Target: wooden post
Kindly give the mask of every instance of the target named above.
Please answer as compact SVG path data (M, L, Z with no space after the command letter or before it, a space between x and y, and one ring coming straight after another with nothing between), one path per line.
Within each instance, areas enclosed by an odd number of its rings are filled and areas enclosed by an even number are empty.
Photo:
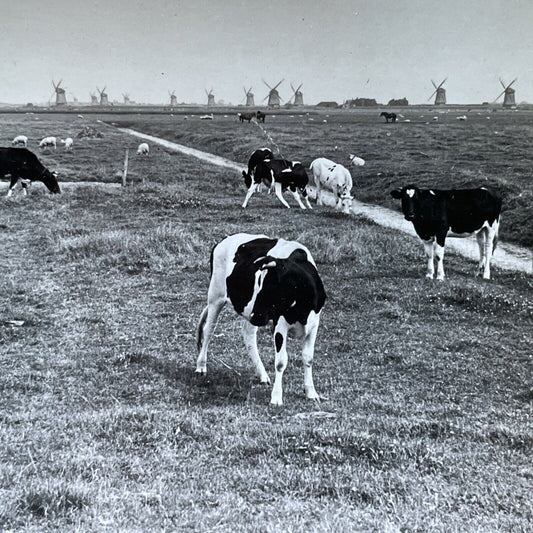
M126 186L128 168L129 150L129 148L126 148L124 164L122 178L122 186Z

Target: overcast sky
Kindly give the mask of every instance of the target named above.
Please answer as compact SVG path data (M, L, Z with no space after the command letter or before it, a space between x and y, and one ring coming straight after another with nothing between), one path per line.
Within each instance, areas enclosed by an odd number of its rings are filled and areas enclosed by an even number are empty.
M0 27L3 60L0 75L0 102L22 103L47 101L53 94L52 80L62 79L69 99L90 100L89 93L105 86L110 100L121 100L125 91L137 102L157 103L168 102L168 90L175 90L178 101L205 103L205 89L213 89L217 101L243 103L243 85L253 88L257 105L269 92L262 79L273 85L285 78L278 91L285 100L291 96L290 85L303 84L304 102L311 104L324 100L342 101L354 97L369 97L385 103L392 98L406 97L410 103L425 103L432 92L431 77L438 83L446 77L447 103L477 103L494 100L501 90L499 75L508 83L516 77L516 102L533 101L533 0L236 0L0 0L2 16Z

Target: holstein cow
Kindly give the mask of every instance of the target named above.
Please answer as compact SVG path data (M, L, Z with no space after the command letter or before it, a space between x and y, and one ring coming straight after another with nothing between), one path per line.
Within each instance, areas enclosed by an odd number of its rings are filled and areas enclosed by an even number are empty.
M149 153L149 145L146 143L140 143L137 150L137 155L148 155Z
M12 142L12 146L18 146L27 147L27 143L28 139L27 136L21 135L19 135L15 137Z
M283 193L288 187L302 209L306 209L300 198L298 191L300 191L310 209L312 208L307 195L306 187L309 180L306 170L300 162L281 159L265 159L256 165L252 181L250 185L242 207L246 208L248 201L261 183L265 184L269 188L274 187L275 193L282 204L289 208L290 207L283 197ZM245 175L245 184L248 178Z
M240 233L229 236L216 245L211 254L211 278L208 293L208 302L201 315L197 329L197 343L199 355L195 372L206 375L207 349L219 315L226 302L231 302L236 312L245 319L242 332L246 349L254 364L257 375L262 383L271 383L259 356L256 338L258 328L272 323L275 349L275 379L270 402L275 405L282 405L282 377L287 364L287 339L289 335L303 339L304 388L308 399L319 399L313 383L312 368L315 342L321 313L326 297L324 288L309 250L298 242L272 238L266 236Z
M267 148L261 148L254 151L251 155L248 162L248 170L247 172L243 170L242 172L246 186L249 189L251 186L257 164L267 159L273 159L274 156L271 150Z
M241 123L245 121L243 120L247 120L249 122L254 118L256 117L256 113L237 113L238 116Z
M25 148L6 148L2 147L0 150L0 177L11 176L11 180L8 191L7 196L11 196L14 188L20 178L24 194L27 194L27 190L28 184L34 181L42 181L51 193L61 193L56 177L56 172L51 172L43 166L34 153Z
M266 114L260 111L257 111L256 115L258 123L259 122L265 123Z
M351 190L353 186L353 182L350 172L342 165L336 163L326 158L317 158L311 163L310 168L312 170L317 192L317 204L322 206L321 189L332 191L336 198L336 209L341 210L345 213L349 213L352 203L353 198L351 195Z
M52 147L56 149L57 140L56 137L50 136L42 139L39 145L41 149Z
M497 243L502 201L499 196L485 188L448 190L420 189L413 185L409 185L391 192L392 197L402 200L402 210L405 218L413 223L417 235L422 239L428 259L428 264L426 277L433 278L434 272L434 256L437 261L437 270L436 279L441 280L445 278L443 264L444 250L446 237L464 237L476 234L480 254L478 273L483 272L483 278L490 279L490 260Z

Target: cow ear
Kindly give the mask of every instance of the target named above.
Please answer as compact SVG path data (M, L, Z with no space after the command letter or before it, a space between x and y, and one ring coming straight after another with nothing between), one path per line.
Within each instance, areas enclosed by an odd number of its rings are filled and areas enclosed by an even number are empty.
M393 198L397 199L401 199L402 195L402 193L401 189L395 189L397 190L392 190L390 193Z
M246 170L245 172L243 169L242 174L242 176L246 178L247 176Z

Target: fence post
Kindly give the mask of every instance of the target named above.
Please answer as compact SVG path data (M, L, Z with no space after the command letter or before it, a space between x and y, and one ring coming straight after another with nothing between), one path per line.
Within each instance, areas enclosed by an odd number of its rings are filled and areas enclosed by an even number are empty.
M124 164L122 178L122 186L126 186L128 168L129 150L129 148L126 148Z

